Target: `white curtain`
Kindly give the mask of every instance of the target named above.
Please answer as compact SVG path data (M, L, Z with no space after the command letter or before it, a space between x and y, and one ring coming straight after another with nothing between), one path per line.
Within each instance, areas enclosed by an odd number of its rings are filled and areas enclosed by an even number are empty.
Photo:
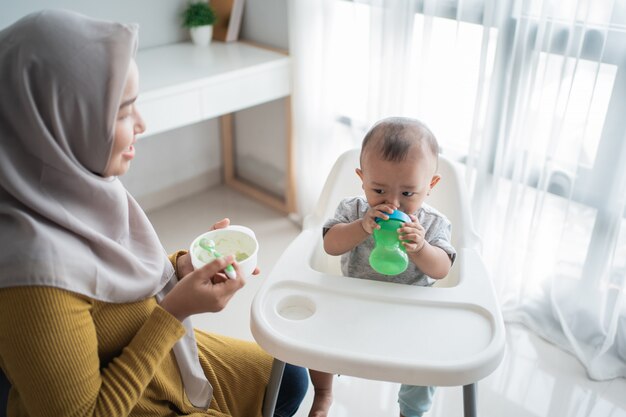
M483 239L483 254L492 275L506 320L523 323L538 334L578 356L592 379L626 377L626 220L626 2L622 0L362 0L289 0L290 48L294 63L294 126L300 215L310 212L332 162L342 150L359 145L365 131L375 121L390 114L417 117L431 127L445 153L465 164L476 226Z

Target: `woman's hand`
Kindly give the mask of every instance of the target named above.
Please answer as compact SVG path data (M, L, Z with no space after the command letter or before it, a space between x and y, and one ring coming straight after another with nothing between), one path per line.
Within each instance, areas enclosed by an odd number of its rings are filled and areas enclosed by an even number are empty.
M220 311L224 308L235 293L245 285L245 280L240 274L239 269L232 256L227 256L215 260L199 269L195 270L187 275L175 285L173 289L164 297L160 304L162 308L181 321L194 314ZM229 264L233 265L237 273L237 279L228 279L221 271Z
M215 230L225 228L229 226L230 224L230 220L229 218L225 218L217 222L212 226L210 230Z

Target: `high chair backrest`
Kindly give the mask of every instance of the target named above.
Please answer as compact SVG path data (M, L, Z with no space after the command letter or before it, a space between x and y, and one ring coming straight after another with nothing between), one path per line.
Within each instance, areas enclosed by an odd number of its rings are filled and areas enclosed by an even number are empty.
M458 250L463 247L471 247L476 248L479 240L472 228L470 209L465 186L459 168L449 159L440 154L437 173L442 179L433 189L425 202L443 213L450 221L452 225L452 245ZM361 182L355 171L360 165L359 161L360 149L356 148L345 152L338 158L328 176L315 209L305 220L304 228L319 228L321 237L321 226L328 218L332 217L340 201L344 198L352 196L364 195ZM328 272L337 273L339 269L339 257L330 257L324 253L320 240L320 244L311 261L314 269ZM454 285L458 271L454 267L450 279L446 278L448 285Z

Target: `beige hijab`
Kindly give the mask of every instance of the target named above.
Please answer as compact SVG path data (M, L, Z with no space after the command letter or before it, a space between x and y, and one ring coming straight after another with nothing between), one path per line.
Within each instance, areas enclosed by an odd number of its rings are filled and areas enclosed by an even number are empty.
M94 20L72 12L49 10L28 15L0 32L0 288L33 285L58 287L106 302L120 303L141 300L164 292L175 283L175 272L153 228L143 211L117 178L102 178L112 149L115 122L130 62L137 49L137 26ZM211 389L201 369L190 323L185 323L188 333L174 348L188 396L196 406L206 407L210 401Z

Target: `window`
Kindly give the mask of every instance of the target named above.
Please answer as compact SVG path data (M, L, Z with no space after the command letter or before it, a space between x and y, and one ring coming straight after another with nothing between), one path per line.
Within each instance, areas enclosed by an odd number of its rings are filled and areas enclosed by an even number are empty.
M550 3L537 1L489 3L500 8L487 13L484 2L479 0L460 1L423 1L409 2L413 19L403 19L401 15L381 18L381 7L357 2L337 1L332 32L332 88L335 93L334 105L338 123L351 126L352 144L357 147L370 122L381 117L378 108L392 109L393 114L409 115L426 121L438 138L445 153L462 160L489 152L493 161L504 154L504 166L500 163L498 174L507 177L515 175L514 159L522 152L525 156L527 185L539 187L542 178L549 191L561 196L570 196L582 203L597 206L592 199L582 197L584 189L574 190L573 185L587 189L611 181L606 166L611 163L611 149L620 149L622 137L616 131L623 131L623 115L614 114L626 105L623 92L626 69L626 27L604 23L618 13L607 3L605 8L590 1L580 3L574 0ZM509 17L496 27L494 17L503 11ZM398 18L397 25L392 32L386 20ZM545 164L546 158L550 161L547 173ZM552 9L542 9L547 3ZM575 15L579 20L571 23Z

